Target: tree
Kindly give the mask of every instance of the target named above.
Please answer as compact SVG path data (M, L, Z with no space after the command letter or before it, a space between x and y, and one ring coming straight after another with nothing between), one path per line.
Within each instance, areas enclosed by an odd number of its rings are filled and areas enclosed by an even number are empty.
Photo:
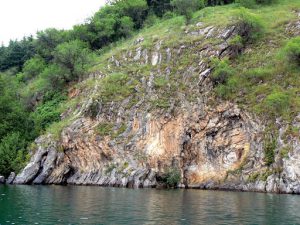
M6 135L12 132L16 132L25 133L27 139L31 139L31 132L32 126L31 121L28 120L28 114L21 103L18 98L18 92L17 94L18 87L15 81L9 76L1 75L0 73L0 122L1 120L0 127L0 140Z
M53 57L52 52L58 45L69 40L70 38L69 32L62 30L58 30L54 28L50 28L43 31L41 31L37 32L37 38L35 41L34 45L38 54L45 59L46 62L52 61Z
M105 6L99 10L91 19L89 26L89 31L93 34L90 41L91 47L94 49L98 49L110 43L114 40L115 36L115 28L117 23L117 19L118 15L117 16L116 8L112 6Z
M37 56L34 57L26 61L23 67L23 73L25 80L29 80L37 76L45 69L46 65L44 59L37 55Z
M142 27L147 15L148 6L145 0L114 0L108 2L109 4L101 8L90 20L88 24L88 32L85 34L89 34L90 44L93 49L98 49L108 44L118 40L123 37L127 37L131 34L134 29L139 29Z
M26 142L24 138L19 134L21 133L9 133L9 134L2 139L1 138L0 145L0 174L5 176L5 177L9 176L10 172L13 172L18 173L23 167L26 160Z
M120 37L129 37L132 33L134 29L134 24L133 20L129 17L127 16L123 16L125 17L122 17L119 21L117 32L117 35Z
M125 0L120 0L122 1L118 1L112 5L117 8L118 13L122 19L123 16L130 17L134 23L134 25L135 29L139 29L142 28L144 20L146 19L147 13L148 8L147 3L145 0L129 0L131 1Z
M150 11L154 12L157 16L161 17L167 12L172 10L171 4L170 0L147 0L148 7L150 8Z
M180 14L185 16L188 22L192 18L192 14L193 12L198 10L204 7L204 1L202 0L172 0L171 3L171 4L175 9L176 12Z
M12 39L7 47L3 46L1 46L0 51L0 71L4 71L14 67L19 71L20 71L25 61L29 59L35 54L35 50L33 44L33 37L29 36L31 37L25 37L20 41L15 40L14 42Z
M56 47L53 53L54 58L54 62L64 70L68 73L64 77L67 83L74 80L78 80L80 77L80 75L83 75L87 66L91 61L91 55L89 49L87 48L87 44L79 40L73 40L75 41L71 41L64 43L61 44Z

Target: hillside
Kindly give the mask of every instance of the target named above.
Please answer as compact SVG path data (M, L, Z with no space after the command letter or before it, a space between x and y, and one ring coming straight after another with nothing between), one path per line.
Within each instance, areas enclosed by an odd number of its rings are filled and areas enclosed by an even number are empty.
M49 113L60 116L44 126L45 120L33 120L40 126L34 136L40 136L29 146L30 160L12 182L16 184L75 184L128 187L175 187L293 193L300 193L299 137L300 123L299 84L300 26L300 2L281 0L276 3L248 8L242 8L239 3L204 8L195 12L189 17L174 15L137 30L128 38L116 41L93 53L76 40L74 46L82 46L79 52L85 52L91 59L81 58L81 66L72 68L71 73L76 79L67 78L61 89L55 89L54 93L58 95L47 102L41 90L45 81L41 75L20 86L20 95L25 98L31 93L37 93L28 104L33 106L36 117ZM54 57L59 62L65 60L62 47ZM60 85L61 76L51 77L55 85Z

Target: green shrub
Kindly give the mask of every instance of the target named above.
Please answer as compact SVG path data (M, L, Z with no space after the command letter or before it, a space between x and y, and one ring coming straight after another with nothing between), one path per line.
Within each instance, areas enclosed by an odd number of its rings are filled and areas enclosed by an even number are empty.
M266 111L272 115L279 115L283 113L289 108L290 104L290 96L287 94L283 92L279 91L272 91L274 92L270 94L265 98L264 103L264 104Z
M234 74L234 70L233 69L229 64L229 60L227 59L220 60L216 58L215 58L213 59L212 60L212 68L213 66L212 81L216 84L225 84L229 78L230 77Z
M152 14L149 14L144 22L144 27L150 27L156 24L160 21L159 16L158 18L155 14L151 13Z
M111 173L116 167L117 169L117 165L113 163L111 164L107 167L105 171L105 175L107 175Z
M43 131L48 127L54 122L56 122L60 121L61 110L59 108L59 104L67 98L65 95L59 93L51 92L47 92L44 97L43 99L43 103L37 106L35 110L31 115L35 124L35 129L37 134L41 133L41 131Z
M251 69L247 71L242 75L247 79L247 80L253 83L257 83L266 81L272 74L272 70L269 68L260 67L258 68Z
M177 168L173 168L169 169L169 170L166 175L166 184L170 187L176 187L179 183L181 179L181 174L179 169Z
M122 123L118 129L112 134L112 138L116 138L117 137L126 131L127 127L126 123Z
M265 181L266 181L269 176L273 174L273 171L268 169L269 170L267 170L263 173L260 175L260 180Z
M29 80L37 76L46 68L46 64L44 60L44 59L39 56L37 56L30 59L31 60L26 61L23 67L24 80Z
M158 77L154 79L154 87L158 89L161 88L165 87L168 83L168 79L167 81L166 78L162 77Z
M288 158L288 155L291 150L292 150L291 146L287 146L280 149L280 156L283 158Z
M248 179L248 182L253 183L254 182L259 178L260 174L259 172L255 172L251 174L250 175Z
M284 48L284 54L288 60L289 63L296 66L300 67L300 37L296 37L296 38L291 39L286 45Z
M105 122L104 122L100 124L96 127L96 131L99 135L103 136L106 136L111 135L113 131L114 125L113 123Z
M243 38L239 35L234 36L231 40L230 38L228 45L229 44L230 49L232 53L232 57L234 57L238 55L244 47Z
M168 98L157 98L159 99L151 100L152 107L153 106L155 108L157 108L166 109L170 107L170 103Z
M133 80L130 81L129 77L127 75L120 73L115 73L111 75L106 77L102 80L101 91L101 96L102 98L105 102L110 101L118 101L122 100L130 95L133 91L136 84L137 83Z
M243 42L244 45L248 43L252 43L254 42L261 37L264 33L265 28L262 19L257 16L256 15L249 12L245 9L241 9L237 12L236 16L236 20L237 20L236 24L239 36L242 38Z
M238 78L234 77L230 77L226 83L227 84L221 84L216 87L215 90L218 96L223 98L225 99L229 98L231 94L235 93L238 87L239 82Z
M264 151L265 155L264 160L265 161L267 166L269 166L274 163L275 159L275 150L277 146L276 141L275 139L271 139L271 140L266 141L264 145Z
M62 90L66 83L66 80L68 80L69 74L67 70L55 64L50 64L49 66L45 68L45 69L41 74L41 78L38 80L45 80L48 86L44 88L49 90L51 90L49 89Z
M87 67L92 60L90 52L86 43L79 40L75 40L67 42L61 44L56 47L53 53L55 63L60 67L64 69L65 72L63 78L64 76L64 81L67 83L71 81L77 81L85 72L87 68Z

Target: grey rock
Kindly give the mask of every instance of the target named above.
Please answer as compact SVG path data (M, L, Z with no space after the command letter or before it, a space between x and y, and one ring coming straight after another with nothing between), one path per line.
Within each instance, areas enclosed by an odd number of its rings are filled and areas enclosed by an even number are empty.
M12 171L6 181L6 184L12 184L16 176L17 175L13 172Z
M134 42L135 45L136 43L136 45L143 42L144 40L144 38L142 37L137 38Z
M5 182L5 177L4 176L0 176L0 184L4 184Z
M13 183L16 184L28 184L34 181L36 177L38 177L39 174L43 165L45 165L45 169L42 170L42 174L48 173L46 172L49 171L49 161L47 157L49 150L50 152L49 156L53 155L53 152L55 148L56 143L52 141L52 139L50 135L47 136L41 136L38 140L37 138L36 142L39 146L36 153L35 153L31 159L30 163L25 167L21 173L17 175ZM41 177L38 179L41 180Z
M41 163L42 170L36 178L34 179L33 184L42 184L45 180L51 173L53 169L55 166L56 159L57 157L57 153L55 148L51 147L48 151L48 153L47 157L45 161Z
M33 180L38 173L39 169L40 171L40 166L39 162L31 162L23 169L22 173L17 175L13 183L16 184L27 184L33 181Z

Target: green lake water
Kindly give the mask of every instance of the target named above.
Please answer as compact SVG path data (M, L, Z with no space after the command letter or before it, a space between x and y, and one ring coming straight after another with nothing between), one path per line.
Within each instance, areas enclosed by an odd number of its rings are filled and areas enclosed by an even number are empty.
M170 225L183 224L276 224L300 224L300 196L292 195L284 195L253 193L212 191L192 190L171 190L137 189L105 188L92 186L88 187L84 186L0 186L0 224L114 224L126 224L130 225L149 224L166 224Z

